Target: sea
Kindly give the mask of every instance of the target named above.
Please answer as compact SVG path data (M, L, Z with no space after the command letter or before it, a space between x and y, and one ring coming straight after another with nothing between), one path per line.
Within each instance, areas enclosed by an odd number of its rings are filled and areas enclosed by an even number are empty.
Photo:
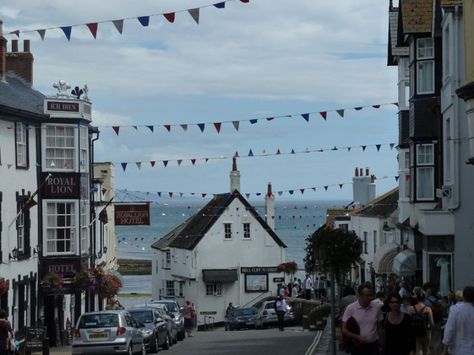
M150 260L155 252L151 247L154 242L164 236L178 225L185 221L200 210L206 204L207 200L194 200L170 199L169 202L154 202L150 204L150 226L116 226L117 246L117 258L122 259L146 259ZM296 261L299 271L296 276L303 278L304 274L304 261L307 236L311 234L325 222L327 208L343 208L349 201L308 201L276 200L275 205L275 232L286 245L286 261ZM142 294L151 293L151 275L123 276L123 287L120 293L127 294ZM263 201L250 201L263 219L265 214Z

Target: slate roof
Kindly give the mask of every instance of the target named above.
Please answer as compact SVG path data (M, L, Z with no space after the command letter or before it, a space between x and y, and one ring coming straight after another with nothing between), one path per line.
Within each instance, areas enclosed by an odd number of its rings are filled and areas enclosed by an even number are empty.
M281 247L287 247L276 234L258 214L254 208L249 203L238 191L234 191L234 193L218 194L198 212L183 223L176 227L162 238L156 242L152 244L152 248L157 249L163 249L169 247L173 247L182 249L193 250L211 227L216 223L218 219L234 199L239 199L245 207L247 211L251 213L264 229L275 241Z
M378 217L387 218L398 208L399 191L398 187L382 195L375 199L368 202L366 207L363 208L353 215L364 217Z
M31 88L19 77L13 74L9 73L6 81L0 81L0 108L5 110L10 109L21 111L25 113L29 112L38 115L44 115L43 107L45 95Z
M389 65L394 64L393 59L394 56L409 56L409 46L397 46L398 39L399 23L399 8L394 8L389 11L389 36L388 41Z

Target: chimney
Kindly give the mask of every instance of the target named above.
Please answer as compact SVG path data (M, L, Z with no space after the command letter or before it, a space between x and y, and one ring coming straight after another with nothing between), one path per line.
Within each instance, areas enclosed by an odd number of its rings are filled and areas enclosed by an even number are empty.
M358 177L359 176L359 172L358 168L355 168L355 176Z
M362 207L368 204L367 203L375 198L376 188L375 184L368 168L365 169L365 176L363 168L356 168L356 173L353 179L353 200L355 205Z
M272 186L270 182L268 184L267 193L265 197L265 220L268 226L273 230L275 230L275 205L274 196L272 192Z
M233 157L233 161L232 170L230 173L230 192L232 193L236 190L240 192L240 173L237 169L237 164L236 157Z
M6 50L7 41L3 35L3 22L4 21L0 20L0 80L2 81L6 81Z
M33 56L30 51L30 40L23 40L23 52L18 52L18 40L12 40L12 52L6 54L6 72L13 72L20 77L31 87L33 83Z

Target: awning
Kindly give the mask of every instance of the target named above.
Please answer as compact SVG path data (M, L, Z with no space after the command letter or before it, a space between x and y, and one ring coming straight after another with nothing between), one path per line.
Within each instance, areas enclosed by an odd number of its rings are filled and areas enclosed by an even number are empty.
M416 270L416 254L413 250L407 249L397 254L393 262L393 272L401 276L407 276L414 275Z
M394 258L398 254L399 250L399 245L392 243L387 243L378 248L374 256L374 260L373 264L375 272L379 274L384 273L388 274L392 273L393 263Z
M237 269L208 269L206 270L202 270L203 274L203 278L204 282L209 283L219 282L226 283L233 282L237 281Z

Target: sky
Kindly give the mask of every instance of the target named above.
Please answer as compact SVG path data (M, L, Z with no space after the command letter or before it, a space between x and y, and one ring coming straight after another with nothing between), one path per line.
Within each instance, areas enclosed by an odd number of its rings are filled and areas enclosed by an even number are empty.
M392 103L376 109L371 105L397 102L397 68L387 66L388 1L372 0L286 0L252 0L248 3L229 1L223 10L209 5L214 2L203 0L113 0L69 2L58 0L1 0L0 17L4 23L4 32L56 28L47 30L43 42L37 32L21 33L20 39L31 39L31 50L34 56L34 88L47 95L56 94L52 84L62 78L73 87L87 84L93 108L93 124L100 128L100 138L95 144L95 160L114 162L116 188L153 193L174 191L174 197L228 192L232 157L238 152L237 164L241 175L241 192L254 196L265 191L270 181L279 199L334 200L352 200L352 188L350 184L356 167L369 169L377 178L377 195L396 187L397 151L387 145L398 140L397 108ZM85 25L73 27L70 42L58 27L126 18L121 35L110 22L100 23L95 40ZM212 123L241 120L238 132L231 123L222 123L219 135ZM201 7L199 24L184 10ZM136 18L152 14L149 27L143 27ZM160 14L177 11L174 23L170 23ZM168 166L158 161L153 168L149 161L169 160ZM300 114L314 112L307 122ZM336 109L344 109L344 119L336 113ZM121 126L118 136L110 126ZM206 123L204 131L198 129L197 123ZM162 125L175 125L169 133ZM276 154L278 150L283 153L311 151L297 154ZM269 155L248 157L250 148L255 156L263 153ZM178 124L189 124L186 132ZM256 124L250 124L250 119L259 119ZM327 110L326 121L320 114ZM291 115L270 120L264 118ZM145 126L154 125L153 133ZM121 162L128 162L125 172ZM319 149L330 149L323 152L311 152ZM374 144L382 144L379 152ZM135 163L142 162L140 170Z

